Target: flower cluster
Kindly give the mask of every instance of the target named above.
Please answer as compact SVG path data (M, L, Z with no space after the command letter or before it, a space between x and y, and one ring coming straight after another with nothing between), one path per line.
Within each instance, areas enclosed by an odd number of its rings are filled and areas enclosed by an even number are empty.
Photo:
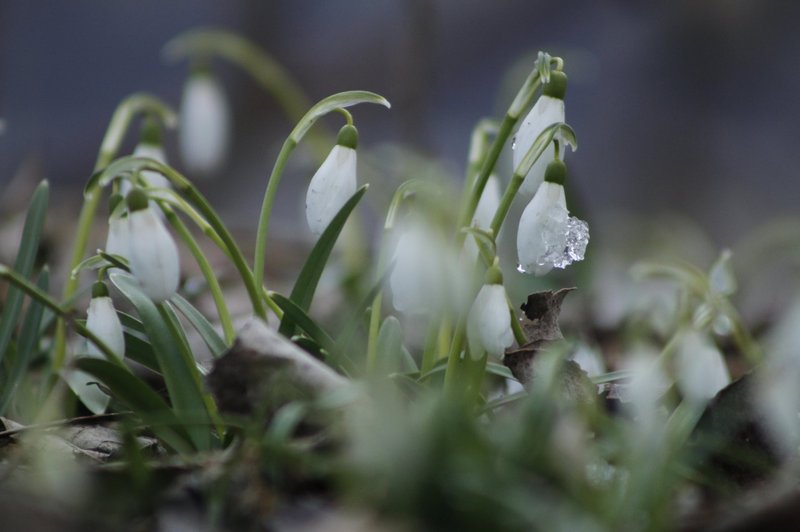
M554 268L564 268L570 264L583 259L589 237L588 226L585 222L569 215L563 186L566 176L566 167L559 155L565 150L558 150L558 140L549 144L527 173L520 188L523 197L533 196L521 215L517 236L518 268L521 272L544 275ZM518 131L514 155L514 166L519 165L523 157L533 145L536 139L547 127L564 121L564 96L566 89L566 75L561 72L553 72L541 96L526 117Z

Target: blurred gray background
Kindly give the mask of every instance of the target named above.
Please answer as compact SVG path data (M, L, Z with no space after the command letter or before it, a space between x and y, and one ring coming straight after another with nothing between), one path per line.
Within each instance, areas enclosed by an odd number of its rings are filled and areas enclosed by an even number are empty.
M463 172L470 131L481 116L498 116L504 100L500 84L512 64L541 48L564 58L571 81L567 96L567 120L577 132L581 148L568 159L575 193L587 219L609 212L651 213L670 210L690 215L723 244L772 216L797 212L800 118L800 2L755 0L674 0L669 2L489 0L194 1L0 0L0 117L5 118L5 132L0 138L0 185L8 183L23 164L34 161L39 172L55 184L60 200L79 201L79 188L90 175L100 141L116 104L132 91L147 90L177 106L187 65L167 65L159 57L162 45L182 30L200 26L232 29L260 44L291 71L314 100L345 89L369 89L385 95L394 104L391 113L373 106L354 109L364 146L399 140L437 158L459 175ZM225 174L203 185L213 200L235 223L254 225L265 181L279 146L291 126L272 99L235 66L217 65L233 106L236 131L233 160ZM181 167L174 149L169 156Z

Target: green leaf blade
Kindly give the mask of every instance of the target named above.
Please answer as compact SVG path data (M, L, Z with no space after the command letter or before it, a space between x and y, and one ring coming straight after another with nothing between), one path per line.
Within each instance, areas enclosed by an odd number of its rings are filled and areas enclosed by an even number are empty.
M349 216L366 192L368 185L364 185L343 206L322 234L312 250L300 273L289 298L304 312L308 311L322 273L342 229ZM279 329L280 333L288 337L292 334L295 324L291 317L284 316Z

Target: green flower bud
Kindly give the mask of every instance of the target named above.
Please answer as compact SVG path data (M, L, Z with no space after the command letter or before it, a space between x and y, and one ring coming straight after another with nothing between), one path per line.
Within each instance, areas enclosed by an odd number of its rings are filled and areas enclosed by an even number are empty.
M567 77L565 73L561 71L553 71L550 75L550 80L543 88L543 94L555 98L563 100L564 98L567 86Z
M358 142L358 134L357 130L354 126L350 125L344 125L340 130L338 134L337 141L337 145L347 147L352 149L356 149Z

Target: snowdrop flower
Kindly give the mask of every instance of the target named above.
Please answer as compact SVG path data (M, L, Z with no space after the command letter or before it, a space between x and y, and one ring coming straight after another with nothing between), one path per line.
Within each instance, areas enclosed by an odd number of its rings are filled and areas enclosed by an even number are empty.
M543 92L521 124L515 138L512 161L515 170L543 130L552 124L565 122L564 96L566 89L567 78L563 72L556 71L551 73L550 82L544 85ZM555 151L552 141L531 168L519 190L523 197L528 198L532 197L542 182L548 162L555 158ZM561 150L562 159L564 150Z
M155 302L160 302L168 298L177 290L180 275L179 256L175 242L153 207L148 204L147 197L141 189L134 189L127 196L129 231L129 261L131 272L138 281L143 292Z
M692 330L684 334L677 349L674 360L677 385L686 400L697 403L704 403L711 399L722 389L730 383L730 376L726 364L719 351L706 336L697 331Z
M513 334L511 324L511 317L508 306L505 290L502 284L502 274L495 263L487 272L484 286L480 290L473 303L468 316L468 340L471 354L474 359L480 359L485 352L496 358L501 357L505 351L513 342Z
M94 334L108 346L121 360L124 356L125 346L122 326L111 299L106 286L103 282L96 282L92 288L92 297L87 312L86 328ZM104 359L106 357L92 342L87 342L87 355Z
M570 216L567 209L563 184L567 168L562 161L555 159L548 165L544 181L522 214L517 235L517 246L520 271L540 275L546 274L554 267L562 269L573 262L583 259L589 236L587 223Z
M393 305L397 311L409 314L423 314L437 311L445 304L451 304L456 308L463 303L465 276L462 264L456 257L449 242L438 231L433 221L412 218L405 221L399 229L392 260L393 266L389 279Z
M112 213L108 222L109 226L105 248L106 253L120 256L127 259L130 255L129 244L129 227L127 215L123 210L117 212L117 206L124 198L118 194L113 194L109 201Z
M357 129L351 125L346 125L339 132L337 143L311 179L306 198L306 216L310 230L315 235L320 235L347 201L355 194L357 185L356 176L356 166L357 160L356 151L358 139Z
M216 79L208 71L199 71L191 74L184 88L180 111L179 145L183 160L188 170L193 173L201 176L211 174L218 170L224 162L228 150L231 122L229 106L222 88Z
M485 230L489 229L493 218L499 206L501 198L501 188L499 178L494 174L489 177L479 201L474 214L472 224L475 227ZM478 255L478 248L473 237L469 235L465 242L465 249L466 257L473 263Z
M124 358L125 348L124 336L122 326L114 307L106 286L103 282L96 282L92 288L92 297L87 312L86 328L100 339L120 360ZM93 414L100 414L104 413L111 398L93 383L96 379L87 373L77 370L67 370L64 375L66 381L73 391ZM105 359L105 355L91 342L86 341L86 356Z

